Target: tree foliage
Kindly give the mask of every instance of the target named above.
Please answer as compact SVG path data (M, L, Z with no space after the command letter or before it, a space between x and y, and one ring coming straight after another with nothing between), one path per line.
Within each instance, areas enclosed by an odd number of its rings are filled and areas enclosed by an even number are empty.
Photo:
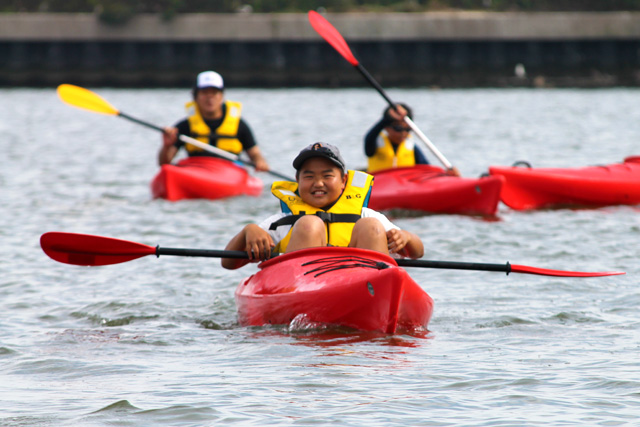
M214 0L33 0L0 0L0 12L90 12L97 13L103 21L112 24L124 23L136 14L145 13L158 13L168 20L182 13L269 13L302 12L321 9L330 12L368 11L387 12L415 12L436 10L524 11L528 12L543 11L557 12L562 11L594 11L598 12L617 11L640 11L640 0L449 0Z

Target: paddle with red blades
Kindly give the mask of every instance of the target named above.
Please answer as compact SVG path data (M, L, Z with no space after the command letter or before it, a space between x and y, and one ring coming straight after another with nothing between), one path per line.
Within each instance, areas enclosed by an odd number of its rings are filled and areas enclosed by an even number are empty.
M120 111L99 95L87 89L78 86L67 84L60 84L57 89L57 93L60 99L67 104L78 108L97 113L108 115L115 115L154 130L164 132L164 128L139 119L124 113ZM255 164L244 160L235 154L226 151L214 146L202 142L187 135L180 134L178 137L180 141L200 148L226 160L238 162L255 168ZM266 171L266 172L284 180L291 181L296 181L285 175L272 171Z
M318 34L326 41L345 59L364 76L367 81L371 84L388 103L392 108L396 105L389 97L381 86L358 61L353 54L342 36L333 25L326 20L323 16L314 11L308 11L308 18L311 25ZM407 115L404 120L427 147L439 160L447 169L453 169L452 165L429 139Z
M83 234L60 232L49 232L42 235L40 241L42 249L51 258L62 263L85 266L98 266L122 263L150 255L158 256L163 255L244 259L248 258L247 253L242 251L174 248L163 248L159 246L154 247L139 243L114 238ZM571 277L596 277L626 274L623 272L612 271L606 272L582 272L546 269L542 268L511 264L494 264L444 261L397 259L397 265L405 267L412 267L484 271L530 274L548 276Z

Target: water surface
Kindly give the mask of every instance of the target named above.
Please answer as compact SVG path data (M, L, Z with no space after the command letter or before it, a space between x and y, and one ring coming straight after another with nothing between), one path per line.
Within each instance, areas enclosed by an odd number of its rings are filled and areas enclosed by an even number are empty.
M428 259L520 264L570 270L625 270L627 276L581 279L411 268L410 274L436 301L428 333L408 336L278 327L246 328L236 325L233 291L242 278L256 271L255 264L236 271L224 271L215 258L149 257L113 266L86 268L54 263L39 248L39 235L51 230L101 235L169 247L221 249L242 226L274 212L278 206L267 190L261 197L173 203L150 198L149 183L157 169L155 159L161 135L123 119L86 112L61 104L53 89L1 89L0 112L1 148L6 157L0 172L2 203L0 210L0 402L0 425L39 425L407 425L458 426L637 425L640 414L638 244L640 224L638 207L611 207L602 209L514 212L501 205L498 221L451 215L400 217L393 221L424 239ZM465 90L389 89L389 95L414 107L414 120L464 176L479 176L489 167L526 159L535 166L581 166L612 163L636 153L640 132L639 90L635 89L577 90L562 89ZM351 168L365 165L361 139L386 105L372 89L326 90L310 89L256 90L230 88L226 97L244 102L245 115L273 169L293 175L290 163L297 150L314 141L338 144ZM181 118L189 93L184 90L123 90L92 88L121 111L159 125L169 125ZM268 185L273 178L259 174Z

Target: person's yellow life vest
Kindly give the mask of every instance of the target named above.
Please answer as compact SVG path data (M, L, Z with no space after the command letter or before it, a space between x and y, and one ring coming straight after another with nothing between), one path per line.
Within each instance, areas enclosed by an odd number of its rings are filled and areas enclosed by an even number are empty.
M303 215L312 214L316 215L324 221L327 227L327 241L329 245L347 247L351 239L352 231L356 221L361 218L362 209L367 206L373 182L373 176L363 172L348 170L347 179L344 191L336 202L326 211L312 206L303 201L297 193L298 183L285 181L274 182L272 186L272 192L281 202L282 211L290 214L271 224L270 229L273 230L282 225L292 225ZM292 228L287 234L277 245L275 249L277 252L284 253L291 238Z
M395 151L391 142L385 130L379 135L383 142L382 146L377 147L376 151L373 156L368 158L368 172L375 172L380 170L398 167L408 167L415 166L415 155L414 151L415 145L411 138L407 138L399 145Z
M237 138L238 131L241 115L242 103L225 100L226 110L225 115L221 124L215 131L214 140L216 135L220 137L216 142L216 146L221 149L236 154L240 154L242 150L242 144ZM186 104L187 109L193 112L188 118L191 133L195 134L197 139L206 144L210 144L210 136L212 131L203 118L195 102L190 102ZM187 151L191 154L204 151L202 148L190 144L186 144Z

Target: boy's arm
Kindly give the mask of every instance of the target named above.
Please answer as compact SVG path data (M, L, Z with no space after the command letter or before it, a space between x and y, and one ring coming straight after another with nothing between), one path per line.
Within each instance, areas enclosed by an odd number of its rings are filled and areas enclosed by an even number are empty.
M275 245L269 233L261 228L256 224L248 224L235 236L231 239L224 250L248 251L248 259L242 259L222 258L221 263L223 268L230 269L236 269L241 267L252 261L264 260L270 257L272 249Z
M424 254L424 247L423 243L419 237L414 233L404 230L400 231L405 234L405 237L408 241L404 249L404 253L410 258L415 259L421 258Z
M406 230L396 229L387 230L387 239L389 246L389 253L395 253L415 259L420 258L424 255L424 247L420 238L415 234Z

